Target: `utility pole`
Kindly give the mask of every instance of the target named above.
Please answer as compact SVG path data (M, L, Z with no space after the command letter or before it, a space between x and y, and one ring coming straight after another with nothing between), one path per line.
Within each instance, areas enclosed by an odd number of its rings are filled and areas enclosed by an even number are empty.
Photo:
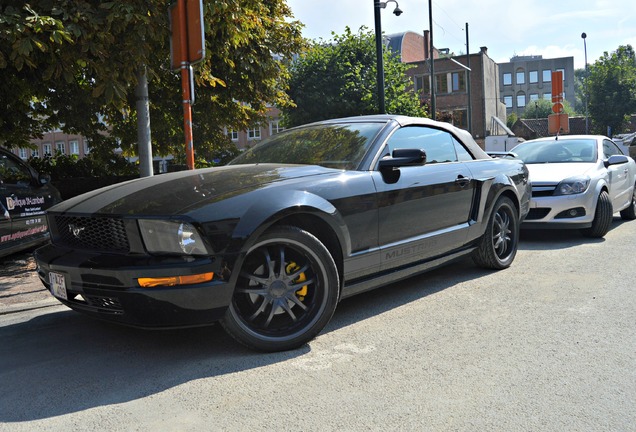
M466 56L467 62L467 95L468 99L467 116L467 121L468 131L472 134L472 111L471 88L471 72L470 59L469 36L469 27L468 23L465 24L466 34L466 48L467 52Z
M149 107L148 86L145 64L139 68L137 75L137 84L135 90L136 99L137 121L138 150L139 160L140 177L146 177L153 176L152 154Z
M431 84L431 119L436 120L436 98L435 93L436 82L434 68L434 54L433 31L432 6L432 0L428 0L429 20L430 44L430 56Z

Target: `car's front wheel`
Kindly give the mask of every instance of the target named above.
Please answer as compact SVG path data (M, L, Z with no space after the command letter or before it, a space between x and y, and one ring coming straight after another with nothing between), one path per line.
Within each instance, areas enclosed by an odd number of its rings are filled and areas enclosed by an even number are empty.
M336 307L339 296L339 277L333 258L325 246L313 235L296 227L282 226L266 232L247 253L240 272L231 305L221 322L226 331L237 340L251 349L274 352L297 348L314 338L329 321Z
M620 212L621 218L624 220L632 220L636 219L636 186L635 184L634 189L632 195L631 202L629 206Z
M606 191L602 191L599 196L596 207L594 219L593 219L591 228L582 229L581 232L584 236L592 238L602 238L609 230L613 217L613 207L609 195Z
M496 202L489 219L486 231L479 241L478 247L473 253L472 257L475 263L481 267L493 269L503 269L509 267L513 261L517 251L519 234L519 221L517 209L509 197L502 196Z

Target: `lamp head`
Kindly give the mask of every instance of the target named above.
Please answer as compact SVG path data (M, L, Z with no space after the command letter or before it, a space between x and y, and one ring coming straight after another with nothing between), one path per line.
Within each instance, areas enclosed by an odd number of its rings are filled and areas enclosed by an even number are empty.
M582 38L585 39L586 39L586 35L587 36L585 32L584 31L581 35Z
M398 7L400 6L396 6L396 7L393 12L395 16L399 16L404 12Z

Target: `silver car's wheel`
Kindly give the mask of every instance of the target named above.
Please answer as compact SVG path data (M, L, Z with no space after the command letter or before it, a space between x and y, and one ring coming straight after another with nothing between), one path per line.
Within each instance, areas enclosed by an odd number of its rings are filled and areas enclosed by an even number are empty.
M339 298L339 279L335 263L327 248L313 235L296 227L282 226L265 233L248 252L241 268L231 305L221 323L228 333L238 341L250 348L265 351L279 351L297 348L315 337L330 320Z
M631 202L629 206L620 212L621 218L624 220L632 220L636 219L636 185L635 185L633 190Z
M581 232L584 236L594 238L602 238L609 230L613 216L613 207L609 195L606 191L602 191L599 196L596 207L595 214L591 227L586 229L582 229Z

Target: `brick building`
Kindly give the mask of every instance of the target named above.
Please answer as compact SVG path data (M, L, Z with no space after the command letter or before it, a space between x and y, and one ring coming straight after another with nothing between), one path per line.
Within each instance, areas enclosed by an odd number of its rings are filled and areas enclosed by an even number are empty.
M425 102L430 103L431 93L431 56L434 62L436 111L449 119L454 125L470 131L475 139L482 144L485 137L494 134L499 134L500 122L493 121L494 117L506 123L506 110L499 97L499 74L498 65L488 56L486 47L481 47L478 53L460 56L451 56L448 49L438 49L430 46L429 32L425 31L422 36L409 32L402 35L392 35L398 42L389 42L388 47L395 51L401 49L399 54L404 61L413 66L407 73L413 80L415 91L419 92ZM469 90L468 79L470 79L470 94ZM418 43L423 49L417 48Z

